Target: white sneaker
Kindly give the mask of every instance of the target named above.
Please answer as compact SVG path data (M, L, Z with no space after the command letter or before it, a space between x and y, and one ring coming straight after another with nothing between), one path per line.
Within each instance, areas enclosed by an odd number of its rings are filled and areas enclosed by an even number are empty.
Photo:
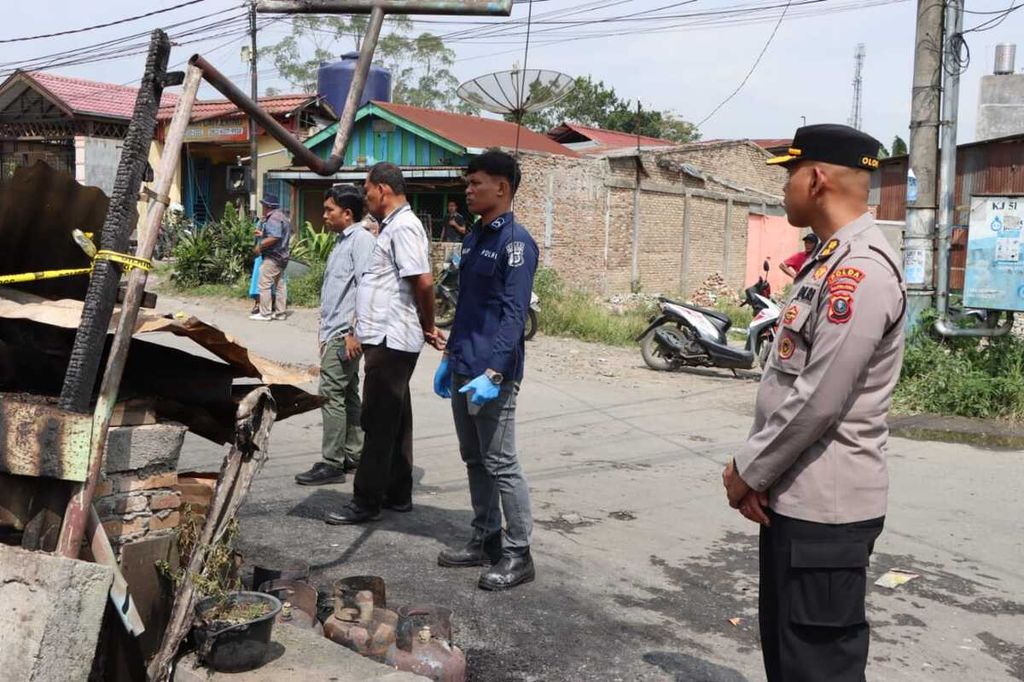
M268 321L266 322L273 321L275 318L272 316L265 316L259 313L249 315L249 320L262 321Z

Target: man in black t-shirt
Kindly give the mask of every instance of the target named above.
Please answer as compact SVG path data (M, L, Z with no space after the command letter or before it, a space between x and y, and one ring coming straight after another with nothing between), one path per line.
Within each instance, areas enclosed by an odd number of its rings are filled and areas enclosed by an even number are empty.
M461 243L463 239L468 232L466 225L466 218L459 212L457 202L453 200L448 202L444 228L443 227L441 240L444 242L456 242Z

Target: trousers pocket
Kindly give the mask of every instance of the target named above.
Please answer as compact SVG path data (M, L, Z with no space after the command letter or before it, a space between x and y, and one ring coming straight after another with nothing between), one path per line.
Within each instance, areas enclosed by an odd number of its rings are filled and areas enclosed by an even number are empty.
M791 546L789 590L790 619L794 624L829 627L845 627L865 623L866 569L869 557L868 546L860 543L825 543L793 542Z

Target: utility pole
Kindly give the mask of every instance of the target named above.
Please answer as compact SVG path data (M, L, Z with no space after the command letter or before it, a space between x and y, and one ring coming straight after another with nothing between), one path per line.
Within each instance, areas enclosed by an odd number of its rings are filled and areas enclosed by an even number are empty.
M859 131L862 127L862 109L863 67L866 55L865 44L861 43L857 45L855 53L855 70L853 82L853 100L851 109L851 113L848 124Z
M910 130L906 221L904 233L904 271L908 297L907 329L915 329L921 313L933 305L934 283L934 241L936 221L936 184L939 127L941 56L943 41L943 4L928 0L918 0Z
M945 7L942 78L943 82L940 161L937 221L937 242L938 256L936 302L942 321L948 306L949 272L949 254L952 228L956 218L955 201L957 153L957 127L961 65L958 53L959 46L955 38L963 30L963 0L946 0Z
M259 214L257 201L258 183L258 151L257 126L254 119L250 114L249 121L250 155L250 213L253 218L258 218ZM251 76L250 97L254 102L258 102L258 88L257 69L258 65L256 15L256 0L249 0L249 11L250 35L251 42L250 51L250 72Z

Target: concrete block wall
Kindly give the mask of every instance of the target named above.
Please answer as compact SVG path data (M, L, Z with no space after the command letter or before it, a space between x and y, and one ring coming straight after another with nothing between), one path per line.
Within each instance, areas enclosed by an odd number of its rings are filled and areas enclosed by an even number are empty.
M151 425L112 428L109 433L103 474L96 490L95 506L109 537L116 550L130 542L173 534L180 524L180 494L174 489L177 483L177 467L186 427L175 423L160 423Z
M782 189L787 177L786 171L776 166L769 166L764 161L772 156L749 140L690 145L660 155L664 158L679 162L693 164L705 172L739 185L781 197Z

